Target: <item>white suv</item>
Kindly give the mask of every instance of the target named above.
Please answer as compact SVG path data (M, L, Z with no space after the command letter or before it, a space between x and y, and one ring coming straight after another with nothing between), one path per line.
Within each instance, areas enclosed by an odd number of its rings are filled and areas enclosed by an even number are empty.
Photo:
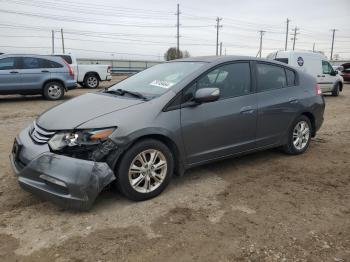
M338 73L330 64L327 59L323 54L317 52L297 51L278 51L268 55L267 58L275 60L286 63L305 72L310 74L316 78L318 83L321 87L322 93L326 93L330 92L334 96L338 96L342 90L344 81L342 77Z

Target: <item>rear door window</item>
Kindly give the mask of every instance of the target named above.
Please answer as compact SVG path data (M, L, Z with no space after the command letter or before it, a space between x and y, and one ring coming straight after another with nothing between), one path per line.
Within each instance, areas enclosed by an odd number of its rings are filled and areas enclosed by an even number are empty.
M6 58L0 59L0 70L9 70L16 69L16 58L12 57L10 57Z
M22 69L35 69L42 68L42 66L39 59L34 57L23 57L22 60Z
M296 79L295 72L293 70L285 69L286 73L287 81L287 85L290 86L295 86L296 84Z
M270 64L261 63L257 63L257 77L258 91L261 92L270 90L279 89L284 87L287 86L286 76L284 68L282 67Z

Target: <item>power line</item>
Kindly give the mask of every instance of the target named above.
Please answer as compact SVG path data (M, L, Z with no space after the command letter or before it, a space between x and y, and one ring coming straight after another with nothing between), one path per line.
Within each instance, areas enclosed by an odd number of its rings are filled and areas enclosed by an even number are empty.
M62 21L67 22L71 22L84 23L100 25L119 26L130 27L151 28L172 28L173 26L174 25L162 24L147 24L149 25L143 24L125 24L119 23L103 22L99 22L95 20L93 21L85 19L76 19L63 16L59 16L55 15L55 16L41 14L35 13L21 12L17 11L7 10L1 9L0 12L5 13L20 15L34 17L42 18L45 19Z

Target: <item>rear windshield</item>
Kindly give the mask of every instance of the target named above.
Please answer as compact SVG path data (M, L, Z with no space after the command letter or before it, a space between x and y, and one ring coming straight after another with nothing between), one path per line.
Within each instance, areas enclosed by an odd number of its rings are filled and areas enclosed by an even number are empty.
M72 64L72 60L71 56L67 55L55 55L56 57L60 57L64 59L68 64Z
M152 67L134 75L110 87L110 91L111 90L123 89L128 91L137 92L150 97L155 97L161 95L202 66L205 63L199 62L172 62L170 63L159 64Z

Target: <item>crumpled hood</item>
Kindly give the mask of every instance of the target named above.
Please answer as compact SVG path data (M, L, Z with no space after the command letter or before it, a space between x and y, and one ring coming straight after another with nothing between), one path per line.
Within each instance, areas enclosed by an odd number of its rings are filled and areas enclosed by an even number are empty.
M121 97L100 93L87 93L89 94L82 95L52 108L42 114L37 120L39 126L47 130L71 130L88 121L103 115L130 107L144 102L144 101L127 97Z

